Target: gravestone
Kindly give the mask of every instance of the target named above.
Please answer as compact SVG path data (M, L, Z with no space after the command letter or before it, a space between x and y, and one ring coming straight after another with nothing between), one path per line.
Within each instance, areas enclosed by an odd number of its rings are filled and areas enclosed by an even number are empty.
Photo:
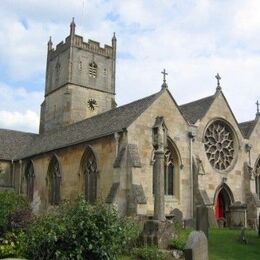
M182 210L181 212L178 208L174 208L176 209L172 210L170 214L173 218L173 222L175 223L182 224L183 222L183 215Z
M244 244L247 244L248 242L246 235L245 229L246 230L243 226L243 228L241 230L239 241Z
M197 215L196 216L196 230L201 231L203 231L207 238L208 238L208 230L209 226L208 217L208 208L204 206L197 206L196 211Z
M260 238L260 214L259 212L258 223L258 235Z
M208 260L208 242L207 238L204 233L205 232L199 231L192 231L189 236L184 249L185 260Z

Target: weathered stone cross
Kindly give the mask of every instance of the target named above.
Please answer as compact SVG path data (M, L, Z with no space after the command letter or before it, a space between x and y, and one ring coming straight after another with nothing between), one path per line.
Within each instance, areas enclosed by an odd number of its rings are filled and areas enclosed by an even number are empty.
M218 72L217 75L215 77L217 80L217 86L219 89L220 85L220 82L221 78Z
M168 75L168 74L165 69L161 72L163 75L163 81L165 84L166 80L166 75Z
M260 112L259 108L260 104L259 101L257 100L256 104L257 106L257 113L259 116Z

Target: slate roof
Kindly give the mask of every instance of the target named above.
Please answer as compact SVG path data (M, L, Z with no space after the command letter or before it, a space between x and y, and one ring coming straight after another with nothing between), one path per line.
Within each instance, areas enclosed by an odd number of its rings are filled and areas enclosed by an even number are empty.
M17 154L24 150L25 150L25 148L29 146L33 139L36 138L37 134L21 132L19 131L8 130L4 129L0 129L0 159L5 160L11 160L15 158Z
M91 140L112 134L112 133L119 132L126 128L161 95L162 91L159 92L147 97L105 112L84 120L60 129L51 132L47 132L43 134L39 135L27 146L26 150L22 150L22 152L17 155L17 159L21 159L46 152Z
M250 121L243 122L238 124L241 131L244 137L248 139L250 136L253 130L256 123L256 121L254 120Z
M184 104L180 106L179 107L182 113L188 122L192 123L192 124L196 123L197 120L202 118L205 115L213 101L215 96L213 95L188 103Z

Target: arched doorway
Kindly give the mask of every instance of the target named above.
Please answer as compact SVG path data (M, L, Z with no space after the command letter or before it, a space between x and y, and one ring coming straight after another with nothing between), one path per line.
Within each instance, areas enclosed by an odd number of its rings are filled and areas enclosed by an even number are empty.
M218 187L216 192L215 195L215 216L217 220L222 219L227 220L227 215L229 211L229 209L231 205L234 201L233 195L231 190L230 189L226 184L222 184L222 185Z

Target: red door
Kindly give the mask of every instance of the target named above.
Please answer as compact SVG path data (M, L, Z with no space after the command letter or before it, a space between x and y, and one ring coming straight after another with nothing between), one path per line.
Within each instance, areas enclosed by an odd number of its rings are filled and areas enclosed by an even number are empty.
M224 205L222 197L220 193L219 193L216 201L215 210L215 216L218 220L220 218L224 218Z

